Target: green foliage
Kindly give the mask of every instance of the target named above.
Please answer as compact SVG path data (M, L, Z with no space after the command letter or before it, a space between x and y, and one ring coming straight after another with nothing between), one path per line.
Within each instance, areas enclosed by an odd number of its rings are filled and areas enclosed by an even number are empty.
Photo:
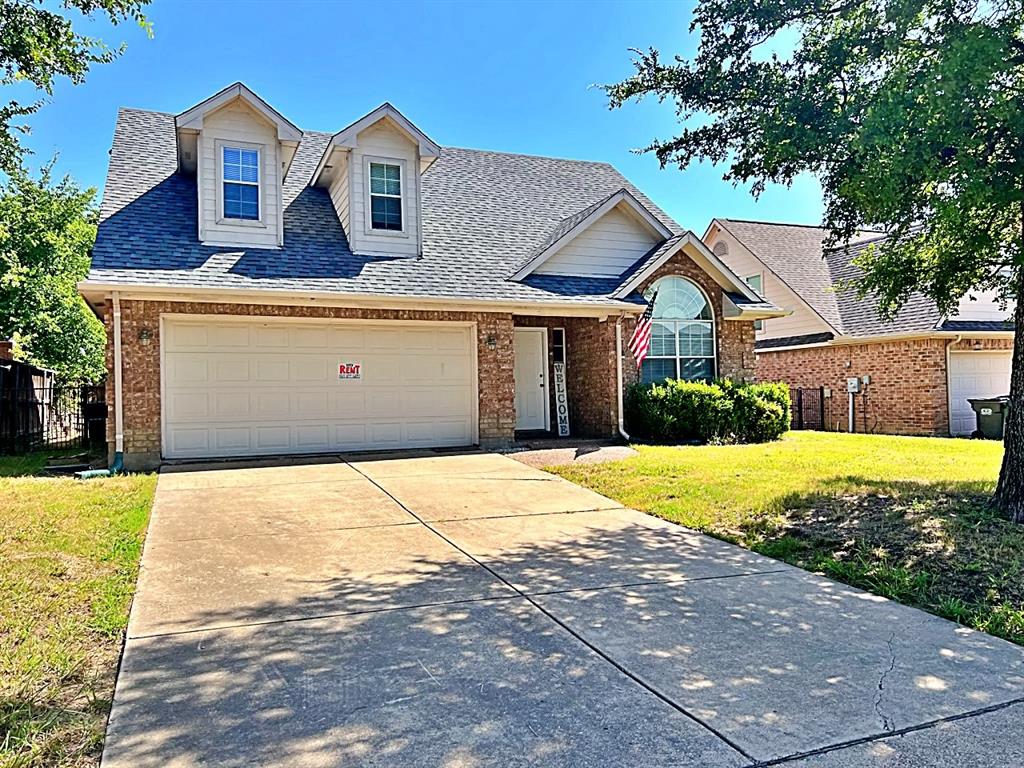
M729 380L722 380L713 384L675 380L668 380L661 384L636 384L627 392L626 413L629 429L637 438L663 443L699 443L732 441L741 443L764 442L776 439L789 429L790 401L788 386L777 383L737 384Z
M0 337L15 339L18 358L55 371L66 382L96 381L103 376L105 369L104 351L105 337L103 326L86 305L77 290L77 282L86 276L90 261L90 252L96 233L93 189L81 190L69 177L53 184L48 165L36 180L19 167L0 190Z
M48 95L52 95L54 79L63 75L76 85L82 83L92 64L110 62L123 51L123 45L116 50L109 49L102 41L74 32L72 20L51 9L56 5L38 0L0 0L0 85L28 83ZM11 122L37 112L42 103L38 101L26 104L13 100L0 106L0 171L10 174L16 172L23 152L15 132L28 132L26 127ZM130 19L135 21L149 33L150 26L141 10L150 0L63 0L62 7L87 17L104 14L114 25Z
M971 288L990 288L1012 297L1014 276L1024 265L1024 2L1001 0L979 4L968 0L858 0L820 3L807 0L699 0L690 29L700 35L695 56L664 61L656 50L638 53L635 75L606 89L613 107L649 95L675 102L683 127L678 136L649 145L662 163L685 167L697 159L727 164L725 180L751 184L756 195L770 182L789 184L801 173L812 172L822 182L831 244L846 242L858 229L879 228L895 236L858 257L865 274L855 287L863 295L876 294L885 313L893 313L914 291L926 294L946 313Z

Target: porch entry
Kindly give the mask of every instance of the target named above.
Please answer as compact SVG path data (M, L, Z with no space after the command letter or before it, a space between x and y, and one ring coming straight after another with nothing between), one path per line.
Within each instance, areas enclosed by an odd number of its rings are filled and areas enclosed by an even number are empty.
M516 327L514 331L514 374L516 425L516 430L549 430L549 403L547 367L547 328L536 328Z

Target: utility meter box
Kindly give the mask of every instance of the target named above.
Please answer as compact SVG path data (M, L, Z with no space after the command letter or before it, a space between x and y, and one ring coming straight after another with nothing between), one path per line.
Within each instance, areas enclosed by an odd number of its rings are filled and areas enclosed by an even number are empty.
M861 382L860 378L856 377L851 377L847 379L847 393L859 393L861 388Z

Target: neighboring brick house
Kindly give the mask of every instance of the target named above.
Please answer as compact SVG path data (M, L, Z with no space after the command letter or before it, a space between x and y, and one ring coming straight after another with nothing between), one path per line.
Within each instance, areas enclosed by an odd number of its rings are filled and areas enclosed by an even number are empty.
M965 295L955 316L943 317L933 302L919 294L912 296L896 317L888 321L880 320L876 301L859 299L852 290L838 290L835 284L856 279L859 273L852 262L863 249L885 238L878 232L861 232L848 247L823 250L824 230L818 227L714 218L703 239L712 251L768 300L787 311L785 316L759 322L755 331L758 379L786 381L793 389L824 390L824 428L850 430L852 403L854 431L920 435L971 435L977 423L967 398L1008 394L1013 337L1012 308L1000 304L992 294ZM813 422L820 412L816 396L804 401L806 418ZM846 383L858 378L857 391L851 398Z
M563 363L569 432L575 436L612 437L619 430L621 385L636 373L631 361L619 355L646 300L657 289L658 339L643 376L753 376L753 322L781 314L609 165L439 146L387 103L335 134L302 131L240 83L177 115L123 108L118 116L91 272L79 288L107 325L111 448L123 452L126 467L149 467L167 459L511 443L517 434L557 433L555 365Z

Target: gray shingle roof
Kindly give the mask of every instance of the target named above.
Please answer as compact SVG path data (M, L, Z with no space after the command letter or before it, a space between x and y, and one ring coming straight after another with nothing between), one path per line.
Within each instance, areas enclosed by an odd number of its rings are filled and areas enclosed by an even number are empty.
M830 325L836 331L847 336L868 336L917 332L935 329L941 317L934 302L919 294L914 294L891 321L879 317L877 300L859 299L853 289L840 290L835 287L837 283L858 279L862 272L851 262L872 243L883 241L886 237L876 232L862 231L849 246L825 251L822 246L828 231L819 227L726 219L717 219L722 227L738 239Z
M421 258L357 256L351 252L326 190L308 184L331 135L306 131L283 186L285 245L280 249L202 246L197 239L197 196L195 179L178 173L174 115L126 108L119 113L89 280L102 283L195 288L267 289L530 303L571 303L623 306L610 296L621 280L533 275L518 283L507 279L513 268L542 245L563 222L572 219L625 187L671 231L682 229L609 164L518 155L448 147L422 177L424 254Z

